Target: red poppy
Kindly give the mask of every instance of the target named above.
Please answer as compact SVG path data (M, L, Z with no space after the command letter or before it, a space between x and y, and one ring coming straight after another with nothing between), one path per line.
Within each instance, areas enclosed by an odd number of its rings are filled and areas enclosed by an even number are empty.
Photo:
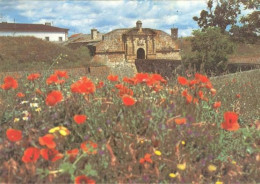
M40 76L40 74L38 73L34 73L30 74L27 78L28 80L33 81L39 78Z
M140 164L144 164L146 162L152 163L151 154L147 154L149 153L145 154L144 158L141 158L139 162Z
M160 83L161 82L157 81L154 79L150 77L150 79L149 77L146 81L146 85L150 87Z
M174 120L176 124L181 125L182 124L186 124L186 118L177 118Z
M63 154L59 153L58 150L57 150L53 148L54 149L44 148L46 149L41 149L40 152L41 156L46 160L54 162L62 158L63 158Z
M89 79L86 77L82 77L82 78L71 85L71 91L75 93L86 94L90 94L94 93L96 88L95 87L94 83Z
M186 103L191 103L193 98L190 94L187 94L186 97Z
M25 94L21 92L18 92L16 96L20 98L26 97L25 96Z
M221 106L221 101L217 101L213 104L213 108L217 109L218 108Z
M199 95L200 99L203 99L203 95L204 97L203 92L204 91L198 91L198 97Z
M61 92L59 91L53 90L55 91L50 92L47 96L46 101L46 105L50 106L54 106L55 105L63 99L63 96Z
M208 80L207 76L197 73L196 72L195 77L196 79L202 81L200 82L205 83L209 82L209 78Z
M98 84L97 86L96 84L96 88L102 88L104 86L104 82L103 81L99 81Z
M95 180L91 179L88 177L84 175L80 175L82 176L77 176L75 179L75 184L95 184L96 183Z
M192 86L200 82L197 80L192 80L190 81L189 82L189 86Z
M78 124L82 124L86 121L87 117L86 115L75 115L74 117L74 121Z
M223 129L230 131L235 131L239 129L240 127L240 125L238 123L238 115L234 112L225 112L224 115L224 120L226 121L222 122L221 127Z
M54 74L61 78L68 78L68 76L67 71L64 71L56 70Z
M41 137L39 137L39 141L40 145L44 146L45 145L49 148L54 148L56 147L56 143L52 140L56 137L54 135L50 134L46 134L45 136Z
M10 128L6 131L6 135L9 141L14 142L18 141L22 139L22 131Z
M4 84L1 85L1 88L5 90L8 90L12 88L15 89L18 87L18 83L17 82L13 77L9 76L8 76L4 78Z
M188 93L187 89L186 89L182 91L182 96L186 97Z
M124 86L120 89L119 94L120 98L121 97L125 95L133 96L133 91L130 89Z
M158 81L163 83L167 83L167 81L159 74L152 74L150 78L156 81Z
M178 79L179 84L183 85L187 85L188 84L188 80L184 77L178 76L177 81Z
M134 78L135 78L137 84L138 83L147 82L149 78L149 74L147 73L137 73Z
M134 98L130 96L126 95L125 94L122 98L122 100L125 106L131 106L135 104L136 102Z
M242 95L238 94L237 93L236 98L240 98L241 96Z
M118 89L121 89L125 87L126 86L124 86L121 84L117 84L114 86Z
M69 156L70 161L73 162L78 154L79 151L76 147L75 149L69 150L66 152Z
M135 79L133 78L124 77L123 80L123 81L132 85L135 85L136 83Z
M46 83L48 85L52 84L53 83L57 83L59 80L58 76L55 74L53 74L48 77L50 78L47 78Z
M116 75L109 75L108 77L107 75L107 79L110 81L111 81L115 82L118 81L118 76Z
M208 82L207 82L205 87L209 89L211 89L213 87L210 81Z
M193 103L196 104L200 101L199 100L198 98L193 98Z
M81 149L88 154L97 154L97 149L98 145L97 144L92 142L93 141L86 141L81 144Z
M22 160L24 163L35 162L37 161L40 155L40 150L38 148L32 147L27 148L24 152L24 156L23 154Z
M163 89L163 88L164 87L159 84L158 84L154 86L153 85L152 89L157 92Z

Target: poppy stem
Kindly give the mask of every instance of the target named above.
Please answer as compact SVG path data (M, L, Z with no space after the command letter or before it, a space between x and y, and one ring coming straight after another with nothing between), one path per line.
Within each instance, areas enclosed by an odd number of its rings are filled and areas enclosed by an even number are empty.
M59 173L64 171L61 169L59 170L49 171L49 174L54 174Z
M79 161L82 157L86 156L86 154L84 153L79 157L77 159L73 164L74 167Z

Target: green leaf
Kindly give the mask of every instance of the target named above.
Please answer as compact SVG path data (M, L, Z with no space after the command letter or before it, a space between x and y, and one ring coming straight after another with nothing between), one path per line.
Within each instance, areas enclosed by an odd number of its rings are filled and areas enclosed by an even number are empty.
M63 173L70 173L68 174L73 175L75 171L76 167L72 164L67 162L63 163L62 163L59 168L61 169Z
M92 168L91 164L87 164L82 172L84 174L90 176L97 176L97 171L93 169Z

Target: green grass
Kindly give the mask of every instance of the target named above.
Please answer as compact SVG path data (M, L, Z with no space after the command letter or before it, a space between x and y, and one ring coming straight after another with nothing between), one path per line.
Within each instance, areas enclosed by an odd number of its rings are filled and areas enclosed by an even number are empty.
M18 89L6 91L0 89L0 100L1 104L0 119L1 124L0 135L0 162L3 163L0 167L1 172L0 183L70 183L74 182L75 177L84 174L99 183L193 183L213 183L220 181L227 183L259 183L259 170L257 166L259 161L259 144L260 136L257 123L260 119L259 112L260 86L259 82L260 70L256 70L211 79L213 86L218 92L213 97L207 88L201 88L209 101L200 101L198 105L192 103L188 105L180 93L187 87L178 84L175 77L166 84L159 83L162 89L156 92L157 86L150 87L143 83L137 85L123 84L133 90L136 103L132 106L125 106L118 94L119 90L115 88L115 84L124 82L112 82L105 79L103 88L97 88L94 94L86 95L72 93L70 89L71 84L79 79L80 75L70 76L63 85L46 85L45 80L51 73L44 73L41 78L33 82L27 81L26 75L18 80L19 85ZM45 147L39 144L38 139L48 133L48 130L57 126L65 126L71 133L67 136L56 135L55 141L57 145L56 149L63 154L68 150L76 148L80 150L78 155L74 161L70 162L67 156L55 162L46 161L42 157L34 164L24 164L21 159L26 148L32 146L41 149ZM220 125L223 121L223 114L227 111L233 111L239 114L240 129L234 132L221 129ZM60 90L64 96L64 100L51 108L45 104L46 96L51 90ZM15 143L10 142L6 137L6 131L9 127L21 130L23 134L23 139ZM80 148L81 143L87 140L98 144L97 154L85 154ZM76 124L72 117L76 114L84 114L88 117L86 122L82 124ZM147 154L151 154L152 163L139 164L139 160ZM187 118L187 124L177 125L173 120L177 117L183 117ZM221 101L222 105L218 110L212 108L212 104L216 101ZM27 95L22 99L15 97L18 91ZM34 92L36 88L42 89L42 96ZM209 165L214 165L217 169L211 172L208 168ZM22 120L25 115L25 111L29 112L28 120ZM92 81L96 84L101 80L92 78ZM174 173L176 178L170 178L169 173ZM32 106L31 103L38 103L37 108ZM35 112L38 107L41 107L41 112ZM14 122L14 118L19 118L19 122ZM179 164L187 164L182 169ZM236 99L237 94L242 96ZM161 155L157 155L159 150Z
M89 51L87 47L81 47L77 49L73 50L69 48L56 43L49 42L39 39L32 37L0 37L0 72L17 71L45 70L51 67L54 68L60 68L58 69L77 67L87 67L91 65L90 61L92 58Z

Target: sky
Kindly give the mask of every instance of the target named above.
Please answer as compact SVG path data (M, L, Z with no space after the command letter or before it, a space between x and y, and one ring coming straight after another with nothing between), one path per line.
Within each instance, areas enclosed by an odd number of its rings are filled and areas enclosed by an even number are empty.
M53 26L69 29L69 35L77 33L82 33L89 34L92 28L96 28L99 32L104 33L120 28L130 28L135 27L137 20L141 20L144 28L150 28L162 30L170 34L170 29L176 26L179 30L179 36L190 36L193 29L197 29L199 28L197 24L192 18L200 15L201 10L206 9L207 5L206 0L161 0L151 1L145 0L133 1L121 0L110 1L88 0L83 1L77 0L54 0L50 1L44 0L39 1L27 0L0 0L0 22L19 23L24 23L43 24L46 22L51 22Z

